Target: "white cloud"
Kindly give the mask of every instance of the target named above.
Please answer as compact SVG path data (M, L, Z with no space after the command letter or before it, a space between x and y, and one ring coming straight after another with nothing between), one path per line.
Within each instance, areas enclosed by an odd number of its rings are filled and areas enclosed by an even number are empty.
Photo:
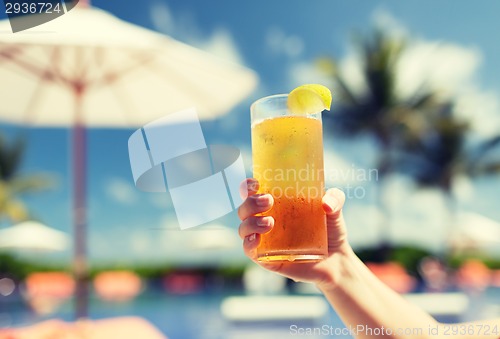
M437 189L418 189L409 179L402 176L394 176L388 179L388 183L384 188L384 195L383 199L388 211L388 216L390 219L390 233L391 239L394 243L415 245L435 251L442 250L447 240L451 219L446 204L445 197L441 191Z
M410 44L403 53L396 67L396 72L397 76L396 80L398 93L401 97L407 97L412 93L420 86L424 84L437 91L446 97L455 97L471 90L471 88L476 82L475 75L482 60L481 54L477 49L450 43L420 40Z
M159 208L164 209L168 209L166 208L172 207L172 201L169 194L168 194L164 192L162 193L148 193L149 200L151 204Z
M224 60L229 61L236 64L243 64L244 62L232 35L230 31L224 28L217 28L208 40L200 41L197 45L208 52L217 56Z
M158 230L154 230L145 228L141 228L127 234L128 241L131 254L138 258L149 258L158 257L158 254L161 253L161 243L158 238L157 234Z
M204 50L225 60L233 63L243 65L244 61L236 43L230 31L223 27L219 27L209 36L202 30L191 13L173 13L166 3L157 1L152 3L150 10L150 14L153 25L159 31L165 34L172 35L176 37L185 43Z
M471 123L471 128L481 136L486 137L498 136L500 123L500 100L497 93L490 91L482 91L476 88L472 88L468 93L458 96L456 109L457 115L466 119Z
M241 242L236 229L225 227L218 223L214 223L182 231L177 227L175 218L171 215L166 215L163 222L165 228L157 230L156 236L159 240L160 253L173 262L180 263L195 263L199 265L206 264L212 265L215 263L220 263L227 264L233 262L241 263L246 261L242 251Z
M332 89L333 85L331 78L326 75L317 68L312 62L306 61L300 61L292 63L288 70L288 82L290 85L290 89L307 83L317 83L322 84Z
M402 198L406 198L409 191L415 189L415 185L413 181L407 176L398 174L394 174L386 178L385 183L383 190L384 194L380 197L384 205L389 206L398 206L400 203Z
M132 184L125 180L120 178L112 178L108 180L108 181L105 187L105 191L110 198L117 202L128 205L134 204L138 199L136 189Z
M329 148L325 148L324 153L325 181L326 187L337 186L357 182L356 175L358 168L355 164L346 159L336 152Z
M436 252L443 250L449 236L451 218L446 206L446 201L442 193L438 189L420 190L407 178L403 176L393 176L387 179L387 184L384 188L382 197L378 196L374 200L382 199L387 214L384 216L377 203L367 205L358 203L353 199L346 200L345 217L347 222L350 241L354 247L365 247L377 244L383 237L388 236L392 244L407 244L424 248Z
M180 230L180 229L176 216L172 214L167 214L165 215L164 215L159 224L160 225L159 227L163 229L172 230Z
M146 261L151 262L157 260L161 260L165 258L165 253L159 232L163 232L161 230L138 226L138 224L132 224L128 225L110 226L106 230L98 232L89 232L89 252L91 260L102 262L102 260L116 262L122 261L130 263L131 262Z
M171 11L167 4L163 2L156 1L151 4L150 15L151 13L151 19L154 25L159 31L172 34L175 28L175 24L173 16Z
M130 229L134 226L130 225L126 225L127 230L125 230L125 225L121 225L118 227L114 225L106 225L106 227L98 232L89 232L88 240L89 250L89 256L91 260L115 260L118 258L123 259L131 254L130 238L132 233Z
M470 122L474 132L483 137L490 137L496 133L500 124L500 99L497 93L481 88L477 74L482 64L483 58L481 51L473 46L465 46L450 42L434 41L419 38L408 40L408 46L403 52L396 66L396 86L397 96L402 99L409 98L420 86L426 86L439 94L442 98L454 100L457 105L455 113L459 116ZM359 54L352 48L348 48L346 55L338 61L338 71L343 77L351 90L358 94L366 93L367 88L363 75ZM296 85L313 82L323 83L333 89L335 95L335 85L315 67L314 62L301 60L292 64L289 69L288 74L291 84ZM388 29L392 36L408 36L406 28L388 12L378 10L374 16L374 20L380 27Z
M396 79L398 94L403 98L409 95L422 85L428 86L432 89L438 91L445 97L456 97L470 91L478 82L476 75L483 58L480 50L471 46L465 46L454 43L442 41L432 41L412 36L403 24L389 12L385 10L374 11L373 19L377 27L381 27L393 37L406 39L408 44L402 54L396 67ZM353 58L351 53L345 59Z
M253 170L252 152L251 148L246 145L239 145L240 150L247 175L251 175L251 174Z
M458 201L463 202L470 202L474 200L475 189L471 178L464 175L459 175L454 179L452 188L453 194L457 199Z
M380 223L383 221L382 216L377 207L372 205L349 204L347 200L344 214L346 218L349 242L356 248L359 247L369 247L377 244L380 239Z
M349 48L349 49L345 57L338 62L338 71L340 75L344 80L347 86L351 89L354 94L361 95L367 92L367 86L363 74L361 59L359 55L353 48ZM334 88L336 86L334 83Z
M376 169L377 159L377 147L370 135L359 135L355 138L348 138L331 135L327 129L324 136L324 146L325 179L327 187L339 187L350 188L353 195L356 187L366 187L362 190L367 190L366 185L375 184L378 180L378 170Z
M471 123L472 130L484 137L489 137L499 132L497 128L500 124L500 99L497 93L485 90L481 88L477 74L483 62L483 56L480 50L474 47L447 42L420 39L410 42L409 46L403 53L397 66L397 77L396 81L398 93L401 98L407 97L416 90L419 86L424 85L437 92L444 98L453 99L457 104L455 113ZM395 27L395 32L406 32L405 28L394 19L388 12L379 15L389 26Z
M379 9L374 11L372 17L376 27L379 27L388 31L390 31L393 36L399 37L403 37L408 36L408 31L404 25L394 17L391 13L383 9Z
M304 49L304 41L299 36L290 34L286 34L280 27L271 27L267 32L265 37L266 45L269 51L275 55L284 55L290 58L294 58L299 56L303 53Z

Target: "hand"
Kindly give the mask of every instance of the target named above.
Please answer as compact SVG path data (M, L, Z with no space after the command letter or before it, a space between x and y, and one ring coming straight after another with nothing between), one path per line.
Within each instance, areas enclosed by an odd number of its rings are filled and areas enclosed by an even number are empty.
M273 216L257 216L257 214L268 211L272 208L274 201L270 194L256 194L259 187L258 181L254 179L246 179L248 197L238 210L239 217L242 221L239 228L239 235L244 240L243 245L245 254L256 263L265 268L297 281L312 282L318 285L327 284L331 287L341 278L340 265L336 265L342 255L346 255L352 251L347 241L347 233L342 211L345 200L345 194L338 189L329 189L323 197L323 208L326 214L328 238L328 257L322 261L314 263L264 263L256 261L256 250L259 245L261 235L270 232L274 224Z

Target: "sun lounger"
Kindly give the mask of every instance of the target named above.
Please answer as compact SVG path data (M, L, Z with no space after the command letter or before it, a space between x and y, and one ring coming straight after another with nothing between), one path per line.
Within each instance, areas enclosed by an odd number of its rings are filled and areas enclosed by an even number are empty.
M57 320L53 320L45 321L35 325L26 327L6 330L0 330L0 339L44 339L55 338L78 339L82 338L91 339L108 339L112 338L129 339L167 339L164 335L151 324L142 318L134 317L124 317L120 318L115 318L91 321L91 320L80 321L73 323L69 323Z
M313 321L321 319L327 314L329 307L323 297L317 296L245 296L241 297L229 297L223 300L221 304L221 312L225 319L232 322L276 322L292 320L295 321Z

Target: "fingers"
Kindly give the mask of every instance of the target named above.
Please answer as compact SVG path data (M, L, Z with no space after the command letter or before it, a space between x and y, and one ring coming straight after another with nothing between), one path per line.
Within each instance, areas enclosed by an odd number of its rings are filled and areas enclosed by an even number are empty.
M240 220L244 220L256 214L265 212L271 209L274 202L273 197L269 194L255 194L248 197L245 201L238 209L238 215Z
M245 180L240 184L240 195L242 199L246 199L247 197L257 193L257 192L259 188L259 183L256 179L250 178L249 178Z
M245 197L245 201L238 209L238 215L240 220L244 220L249 217L256 214L265 212L272 208L273 201L272 197L268 194L262 195L264 194L257 195L259 187L259 183L256 179L250 178L242 182L240 189L240 194ZM245 188L248 193L246 197L245 196Z
M243 221L240 225L239 230L239 236L243 239L253 234L264 234L270 231L274 225L274 218L269 216L251 216Z
M244 253L250 258L256 258L256 250L260 242L260 235L267 233L271 230L274 225L274 218L269 216L251 216L243 221L240 225L239 230L239 236L244 240L243 243Z
M340 213L344 205L345 201L345 196L344 192L337 188L333 188L328 190L324 196L322 201L324 210L327 215L327 217L336 216Z
M323 199L323 209L325 210L327 222L328 238L329 253L332 253L346 247L347 243L347 232L342 212L345 201L345 194L340 190L335 188L327 191Z
M254 233L244 238L243 245L243 247L245 255L251 259L255 260L257 256L256 250L260 243L261 238L260 234Z
M256 179L247 179L242 184L240 191L245 199L245 201L238 209L238 215L241 220L243 220L239 228L239 234L243 240L243 246L245 254L250 258L256 258L256 250L260 243L260 235L269 232L274 225L274 218L267 216L256 216L256 214L265 212L271 209L274 202L273 197L269 194L257 194L260 185ZM245 193L245 187L248 193L246 196Z

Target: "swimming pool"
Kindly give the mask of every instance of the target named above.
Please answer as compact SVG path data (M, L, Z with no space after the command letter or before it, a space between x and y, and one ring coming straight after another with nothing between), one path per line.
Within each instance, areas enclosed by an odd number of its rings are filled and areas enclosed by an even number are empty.
M122 316L138 316L146 319L171 339L222 339L256 337L266 339L286 338L290 336L290 326L295 325L303 327L321 326L325 324L339 327L343 325L334 312L330 310L324 318L315 322L299 323L292 321L288 322L284 321L269 323L233 323L224 318L220 309L221 302L229 296L242 295L241 291L233 291L191 294L187 295L170 295L159 289L149 288L133 301L116 303L104 302L94 296L90 299L89 308L90 318L95 319ZM25 304L19 296L12 296L8 302L0 302L0 326L17 326L29 324L50 318L56 318L71 321L73 316L71 301L65 302L57 312L47 317L41 317L34 314Z
M139 316L147 319L171 339L241 339L245 338L274 339L296 337L301 337L298 333L318 328L323 330L322 334L314 334L302 336L309 338L324 338L326 333L336 333L331 337L345 339L353 337L339 332L344 327L337 315L331 309L324 317L313 322L298 323L294 321L285 321L269 323L232 323L224 318L220 309L221 303L227 296L242 295L241 291L209 292L185 295L168 295L160 289L149 288L133 301L118 303L103 302L95 296L90 299L90 317L96 319L120 316ZM47 319L33 314L23 302L19 296L14 296L9 300L0 302L0 326L12 325L17 326ZM470 309L462 316L466 319L495 316L500 316L500 289L490 289L483 294L474 296L470 305ZM72 320L72 302L67 302L54 314L49 318L59 318L65 320Z

